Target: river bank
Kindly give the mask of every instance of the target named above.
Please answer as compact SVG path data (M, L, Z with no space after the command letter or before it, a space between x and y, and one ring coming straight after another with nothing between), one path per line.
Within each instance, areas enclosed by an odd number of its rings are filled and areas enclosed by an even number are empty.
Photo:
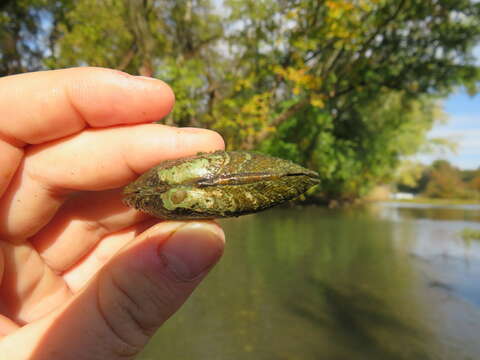
M415 197L411 199L402 199L388 200L388 202L409 203L416 204L439 205L443 206L456 205L471 205L480 204L480 199L443 199L435 198L419 197Z

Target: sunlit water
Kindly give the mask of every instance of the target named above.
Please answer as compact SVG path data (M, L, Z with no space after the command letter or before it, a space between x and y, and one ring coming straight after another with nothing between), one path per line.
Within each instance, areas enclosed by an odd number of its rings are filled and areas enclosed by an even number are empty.
M228 243L224 258L181 310L157 334L140 359L203 360L231 360L244 359L267 360L379 360L480 359L480 242L464 243L459 234L464 227L480 229L480 206L460 206L440 207L391 204L382 204L359 209L333 211L314 207L272 210L264 213L221 222L226 231Z

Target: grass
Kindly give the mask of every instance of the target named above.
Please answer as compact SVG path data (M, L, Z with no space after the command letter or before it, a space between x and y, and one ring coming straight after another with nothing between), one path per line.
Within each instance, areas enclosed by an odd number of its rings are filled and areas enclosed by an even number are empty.
M460 235L465 242L470 243L473 241L480 241L480 230L469 228L465 228L461 231Z

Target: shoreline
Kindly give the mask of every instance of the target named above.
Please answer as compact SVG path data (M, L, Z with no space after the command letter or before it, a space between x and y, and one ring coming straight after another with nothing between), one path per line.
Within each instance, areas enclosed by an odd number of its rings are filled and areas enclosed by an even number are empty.
M438 205L480 205L480 199L441 199L431 198L417 197L419 198L407 199L391 199L384 201L379 201L382 202L407 203L427 204Z

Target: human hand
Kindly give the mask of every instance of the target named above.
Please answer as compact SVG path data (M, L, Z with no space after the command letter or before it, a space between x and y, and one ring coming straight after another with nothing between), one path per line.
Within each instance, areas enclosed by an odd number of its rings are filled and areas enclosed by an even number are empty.
M169 87L158 80L136 77L112 70L95 68L78 68L10 76L0 80L0 359L126 359L135 357L160 325L179 308L223 253L224 233L215 223L204 221L190 222L168 221L160 222L121 204L121 188L160 161L224 148L221 136L209 130L169 127L150 123L165 116L173 107L174 97Z

